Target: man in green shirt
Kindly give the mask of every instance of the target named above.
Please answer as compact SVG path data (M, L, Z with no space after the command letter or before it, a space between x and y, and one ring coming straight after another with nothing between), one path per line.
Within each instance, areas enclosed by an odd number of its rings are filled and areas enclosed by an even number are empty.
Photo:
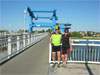
M53 64L55 64L56 52L57 54L58 66L59 68L60 66L60 56L61 44L61 34L59 34L59 29L56 29L54 34L52 34L50 40L51 40L52 50L52 56Z

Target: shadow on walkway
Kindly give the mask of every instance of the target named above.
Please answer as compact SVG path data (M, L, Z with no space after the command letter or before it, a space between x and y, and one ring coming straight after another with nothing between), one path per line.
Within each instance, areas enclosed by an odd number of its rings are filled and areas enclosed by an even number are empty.
M94 75L90 67L89 68L87 61L85 64L86 68L88 71L89 75Z

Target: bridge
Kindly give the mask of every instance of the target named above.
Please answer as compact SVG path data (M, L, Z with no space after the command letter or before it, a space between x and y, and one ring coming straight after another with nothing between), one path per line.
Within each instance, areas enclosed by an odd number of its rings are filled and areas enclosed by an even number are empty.
M67 67L65 68L61 66L59 69L57 66L57 64L54 68L51 66L53 61L52 62L51 55L52 50L51 48L51 44L49 43L50 33L44 32L46 33L29 33L32 32L32 27L50 27L53 31L54 29L56 24L56 20L59 18L56 15L56 10L50 11L32 11L28 6L27 10L31 18L31 22L29 25L29 32L27 32L22 34L16 33L18 34L11 34L5 35L1 37L0 38L0 75L74 75L100 75L100 45L98 44L78 44L74 43L72 44L73 48L73 50L71 54L68 59ZM52 17L48 17L40 16L37 17L33 14L37 12L40 13L51 13L53 14ZM39 19L39 18L52 20L52 23L40 23L33 21L38 19ZM68 24L66 25L60 22L60 24L62 31L60 32L63 32L64 26L65 25L65 28L69 29L71 25L72 24ZM72 39L74 42L78 42L79 38L78 40ZM97 40L87 40L90 41L99 41ZM62 64L62 59L61 62ZM84 41L83 39L82 41Z
M79 55L79 50L81 54L82 53L85 53L87 51L83 49L81 49L85 51L85 52L81 52L80 49L75 49L75 46L72 55L70 57L66 68L60 67L61 68L57 68L57 66L54 68L51 67L50 64L52 61L50 57L51 54L50 53L51 51L49 41L49 37L50 39L49 33L34 34L28 34L28 33L23 35L19 34L17 36L15 35L14 34L12 38L8 38L8 44L6 43L1 43L3 44L2 46L7 48L7 50L3 51L4 55L1 59L0 57L0 75L68 75L66 74L71 75L99 75L100 73L99 68L100 70L100 57L99 50L97 49L92 49L90 48L93 54L91 54L86 55L87 56L83 58L79 58L79 57L77 54L77 56L74 54L78 53ZM99 51L96 54L95 52L94 54L95 50ZM90 55L93 57L91 58L90 59ZM85 58L86 58L86 60L84 63ZM7 47L8 45L10 47ZM19 40L22 39L24 40ZM6 40L5 42L7 42ZM89 59L87 59L88 57ZM9 50L10 49L12 50ZM84 57L84 54L83 55ZM97 55L94 55L95 54Z

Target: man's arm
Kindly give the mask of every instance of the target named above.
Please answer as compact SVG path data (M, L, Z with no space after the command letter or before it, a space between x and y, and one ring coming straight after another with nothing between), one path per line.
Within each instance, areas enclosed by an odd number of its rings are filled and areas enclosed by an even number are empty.
M69 40L70 46L70 51L72 51L72 41L70 36Z

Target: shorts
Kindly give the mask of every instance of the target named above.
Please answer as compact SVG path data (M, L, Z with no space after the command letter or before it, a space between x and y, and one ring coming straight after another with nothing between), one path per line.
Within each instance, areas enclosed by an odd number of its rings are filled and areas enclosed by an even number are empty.
M52 52L62 51L61 50L61 46L52 46Z
M68 54L70 52L70 48L64 47L62 47L62 54Z

